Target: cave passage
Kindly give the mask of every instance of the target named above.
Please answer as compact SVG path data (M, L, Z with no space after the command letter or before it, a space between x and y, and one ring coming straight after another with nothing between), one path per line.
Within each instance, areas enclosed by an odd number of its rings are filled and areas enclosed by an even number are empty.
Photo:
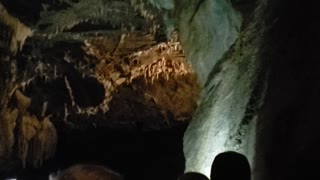
M181 126L169 129L156 131L141 131L118 129L94 128L83 130L61 130L58 135L59 138L58 143L57 152L54 158L45 163L43 167L38 169L26 169L16 175L18 180L43 180L48 179L48 174L62 170L72 165L79 163L86 163L102 165L110 168L122 174L126 180L144 179L163 180L176 180L178 176L183 173L185 166L182 143L186 125Z

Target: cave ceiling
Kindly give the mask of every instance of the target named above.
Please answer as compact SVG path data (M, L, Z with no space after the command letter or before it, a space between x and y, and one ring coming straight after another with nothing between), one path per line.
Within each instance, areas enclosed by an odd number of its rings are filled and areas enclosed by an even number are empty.
M1 96L2 114L11 113L11 121L15 121L13 117L23 117L40 121L49 118L56 126L60 125L77 128L98 127L116 127L154 129L166 128L189 122L196 107L199 93L199 87L196 76L191 67L187 62L175 31L170 32L166 30L163 18L164 9L160 9L145 1L138 0L22 0L0 0L0 29L1 71L6 75L1 77ZM28 123L33 124L33 128L37 129L37 123Z

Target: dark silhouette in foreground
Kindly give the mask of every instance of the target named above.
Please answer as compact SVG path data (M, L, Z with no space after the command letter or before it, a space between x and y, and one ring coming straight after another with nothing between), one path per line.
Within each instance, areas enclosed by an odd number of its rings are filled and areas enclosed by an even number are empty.
M209 180L206 176L200 173L196 172L188 172L184 174L180 177L179 178L178 180Z
M102 166L94 165L82 164L78 164L80 165L75 165L68 168L55 176L50 174L49 179L50 180L123 180L123 179L120 174L117 173Z
M250 165L247 159L244 155L241 154L236 152L228 151L229 152L224 152L217 155L214 160L212 164L211 170L211 174L210 176L211 180L250 180L251 178L251 172Z

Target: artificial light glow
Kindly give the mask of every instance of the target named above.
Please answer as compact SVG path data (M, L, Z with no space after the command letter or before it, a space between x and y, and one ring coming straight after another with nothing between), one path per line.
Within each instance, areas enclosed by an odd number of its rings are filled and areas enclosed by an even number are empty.
M218 98L212 95L207 97L208 102L213 101L213 98L217 98L214 105L207 103L202 104L194 116L184 136L184 151L186 159L186 172L191 171L199 172L209 177L210 177L211 167L214 158L220 153L227 151L235 151L248 156L250 147L252 143L250 143L251 139L249 139L249 130L241 136L241 142L237 142L233 136L234 134L238 135L239 125L241 122L243 115L242 116L243 111L236 111L232 108L235 103L235 92L231 90L229 91L222 89Z
M227 139L228 135L228 130L218 132L215 136L212 136L212 138L208 138L200 140L199 145L200 145L198 151L197 157L194 162L190 162L186 164L192 164L192 166L187 167L186 172L188 171L192 171L199 172L207 176L208 177L210 177L211 167L213 161L216 155L227 150L225 146L225 143Z

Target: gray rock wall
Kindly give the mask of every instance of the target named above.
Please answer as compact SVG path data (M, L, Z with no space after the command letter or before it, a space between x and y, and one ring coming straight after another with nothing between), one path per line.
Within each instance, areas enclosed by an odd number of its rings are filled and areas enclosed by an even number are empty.
M176 15L177 27L179 31L180 39L188 59L192 64L194 69L198 72L198 77L201 83L205 83L209 74L217 62L222 58L225 53L235 41L239 34L241 22L241 15L233 9L229 0L204 0L194 1L182 0L180 1L176 1Z
M202 96L199 106L184 136L184 150L186 161L186 171L195 171L203 173L209 176L212 161L218 153L229 150L234 150L245 154L251 163L253 180L319 179L318 166L312 164L320 161L319 152L320 136L318 132L320 124L318 112L318 105L320 100L319 89L320 66L318 53L320 36L319 35L317 8L313 3L304 3L298 0L290 1L263 0L251 1L237 1L238 3L247 2L255 5L251 12L245 11L244 6L237 8L244 15L241 30L234 43L221 58L217 58L215 63L213 60L216 55L211 53L215 51L224 52L214 46L209 46L207 44L224 42L226 37L220 36L223 40L215 40L206 35L216 31L220 28L227 32L225 26L218 26L208 29L208 21L214 19L210 16L218 7L206 9L213 1L204 1L199 5L192 1L181 3L177 9L179 29L181 36L182 44L186 51L188 57L204 85ZM182 20L182 18L191 19L192 12L196 12L208 14L195 22ZM193 17L197 17L198 13ZM208 61L211 57L212 61Z
M264 80L266 72L260 70L260 65L262 61L261 55L264 51L260 48L262 43L265 30L263 23L264 19L264 7L262 4L257 7L254 15L250 23L240 29L241 20L239 15L232 7L230 1L220 0L213 1L201 1L200 4L180 4L183 8L177 7L179 30L183 47L200 80L204 86L200 103L198 108L185 134L184 141L184 150L186 161L186 171L194 171L203 173L209 177L212 162L215 156L223 151L234 150L245 154L249 159L251 165L253 165L255 140L255 130L257 118L256 113L263 101L264 93L267 87Z

